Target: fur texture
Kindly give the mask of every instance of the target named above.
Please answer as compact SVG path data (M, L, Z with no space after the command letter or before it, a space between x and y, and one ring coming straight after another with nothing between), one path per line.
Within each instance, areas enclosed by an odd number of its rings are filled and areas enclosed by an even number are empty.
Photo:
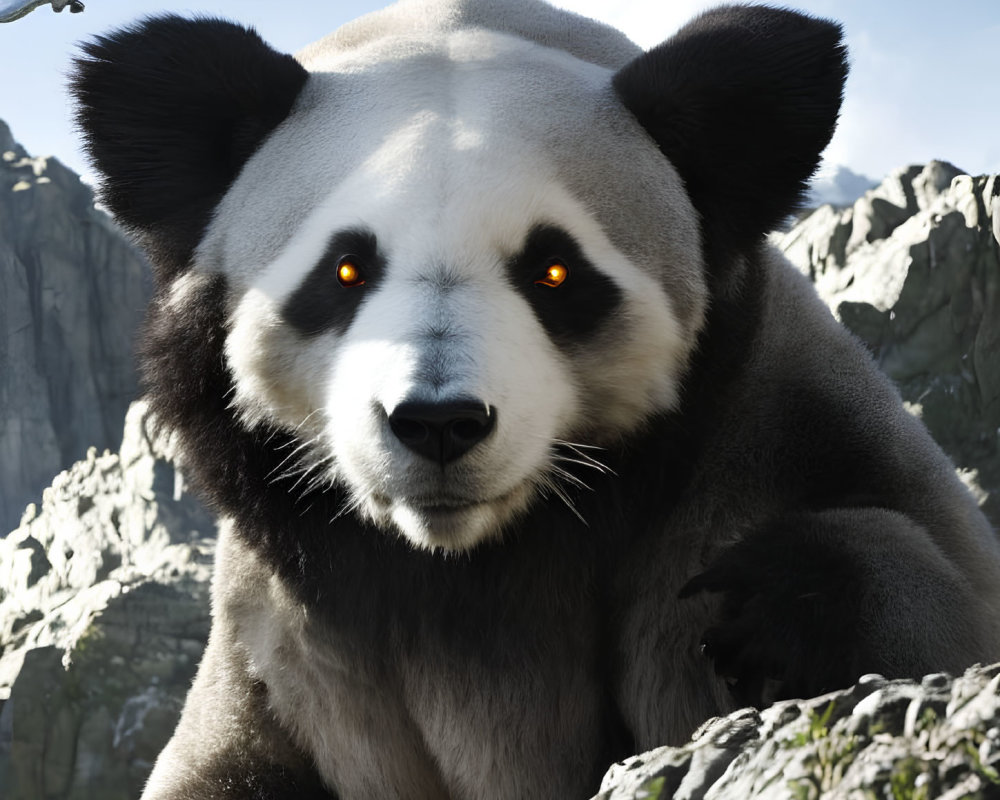
M141 237L159 266L141 358L149 396L163 423L179 430L188 469L228 524L219 542L211 639L176 734L156 764L144 798L538 798L591 796L608 764L632 752L684 740L703 719L736 706L842 686L866 671L909 677L1000 657L1000 552L994 535L944 457L858 343L836 324L804 279L763 243L768 228L794 208L836 123L846 66L838 26L782 10L732 6L709 12L645 55L607 27L532 1L408 0L329 35L291 60L235 24L154 18L89 45L74 77L82 128L105 181L104 201Z

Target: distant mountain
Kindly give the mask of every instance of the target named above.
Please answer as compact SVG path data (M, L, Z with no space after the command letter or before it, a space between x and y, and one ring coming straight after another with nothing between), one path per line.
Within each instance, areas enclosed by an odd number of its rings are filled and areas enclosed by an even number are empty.
M806 203L807 207L816 207L826 204L830 204L838 207L851 205L867 191L876 187L878 182L864 175L855 172L845 166L838 166L831 172L822 172L813 180Z
M42 492L54 475L85 456L89 447L118 449L125 412L138 391L132 353L136 334L151 290L151 271L143 258L128 242L107 215L94 207L93 195L76 174L53 158L31 157L16 143L7 126L0 120L0 410L0 538L15 528L28 502L40 502Z

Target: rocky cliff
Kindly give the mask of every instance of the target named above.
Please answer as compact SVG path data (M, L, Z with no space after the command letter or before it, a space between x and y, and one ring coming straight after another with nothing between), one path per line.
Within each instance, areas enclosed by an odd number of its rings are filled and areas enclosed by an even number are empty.
M90 446L118 448L125 411L138 392L131 349L152 287L148 267L136 250L124 239L106 214L94 208L92 191L71 171L52 158L31 158L14 140L7 126L0 122L0 410L0 537L15 527L27 503L37 501L55 474L83 457Z
M171 437L155 429L143 403L136 403L128 414L120 453L88 451L86 458L58 476L45 492L40 508L29 506L19 527L0 543L0 786L4 800L128 800L137 797L156 756L173 729L209 632L208 585L216 531L212 518L186 490L175 464Z
M840 320L869 346L882 369L895 381L911 411L921 417L971 485L994 524L1000 528L1000 176L970 177L948 163L936 162L898 170L845 210L826 205L810 213L788 232L774 236L775 242L798 267L813 279L819 292Z

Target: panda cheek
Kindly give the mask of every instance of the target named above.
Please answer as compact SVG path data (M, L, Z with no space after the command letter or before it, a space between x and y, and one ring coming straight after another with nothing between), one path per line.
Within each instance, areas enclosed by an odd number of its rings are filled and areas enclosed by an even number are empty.
M238 303L230 318L230 331L226 339L225 350L226 361L233 375L234 385L233 401L245 424L250 427L266 422L272 422L294 427L308 411L293 411L293 406L304 406L297 392L291 390L297 383L290 367L295 361L296 348L274 311L273 304L261 293L251 290Z

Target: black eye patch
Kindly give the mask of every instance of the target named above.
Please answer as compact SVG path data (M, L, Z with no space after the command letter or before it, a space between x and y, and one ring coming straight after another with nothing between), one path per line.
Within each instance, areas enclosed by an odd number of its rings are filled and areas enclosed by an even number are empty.
M375 288L385 269L384 259L379 254L375 234L359 228L339 232L332 237L323 256L283 305L281 315L287 323L306 336L313 336L332 331L342 334L347 330L366 295ZM357 281L345 281L341 267L348 263L357 273Z
M546 225L536 227L529 233L522 251L507 263L508 278L516 290L524 296L542 325L557 344L568 345L593 335L614 313L622 304L622 292L612 280L596 269L584 255L580 246L571 235L556 226ZM551 280L553 264L565 268L565 277L557 281Z

